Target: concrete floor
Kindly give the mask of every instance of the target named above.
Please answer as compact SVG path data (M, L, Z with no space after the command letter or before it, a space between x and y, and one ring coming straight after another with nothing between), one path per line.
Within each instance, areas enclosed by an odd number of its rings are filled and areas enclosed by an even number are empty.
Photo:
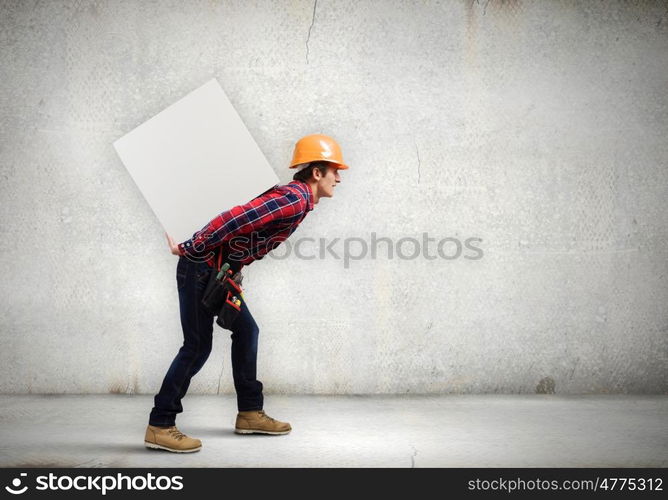
M185 455L144 449L143 437L153 396L121 395L33 396L0 395L1 440L0 445L0 466L39 467L369 467L664 467L668 465L668 396L460 395L430 396L265 396L265 410L273 417L290 421L294 429L288 436L240 436L232 433L236 410L234 396L187 395L184 401L185 412L176 421L181 430L204 441L202 451Z

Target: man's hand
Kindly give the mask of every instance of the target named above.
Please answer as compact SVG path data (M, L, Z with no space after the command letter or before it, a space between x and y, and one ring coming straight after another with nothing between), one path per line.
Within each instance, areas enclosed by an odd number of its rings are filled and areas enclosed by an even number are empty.
M173 238L166 233L165 234L167 238L171 253L175 255L180 255L179 249L177 244L174 242Z

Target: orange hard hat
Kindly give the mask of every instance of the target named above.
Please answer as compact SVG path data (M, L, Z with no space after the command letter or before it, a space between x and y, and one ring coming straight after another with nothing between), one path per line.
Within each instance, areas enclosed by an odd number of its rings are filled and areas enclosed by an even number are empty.
M330 137L320 134L314 134L303 137L296 143L290 168L294 168L302 164L318 161L325 161L333 163L337 169L347 169L348 165L344 164L340 147L336 141Z

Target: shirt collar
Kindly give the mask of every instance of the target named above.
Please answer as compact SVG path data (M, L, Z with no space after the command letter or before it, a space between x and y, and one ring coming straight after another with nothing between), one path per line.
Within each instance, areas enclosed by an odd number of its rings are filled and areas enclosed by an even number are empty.
M305 197L307 201L307 211L311 211L314 207L312 190L309 184L305 182L297 180L292 180L289 184L301 191Z

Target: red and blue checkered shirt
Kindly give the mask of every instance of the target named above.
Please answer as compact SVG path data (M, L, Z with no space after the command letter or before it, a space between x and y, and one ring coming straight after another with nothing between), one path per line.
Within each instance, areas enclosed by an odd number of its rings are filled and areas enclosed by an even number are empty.
M218 252L223 252L222 258L224 262L230 263L232 268L237 270L250 263L263 257L290 236L313 207L313 194L310 186L304 182L295 180L285 185L276 185L245 204L236 206L218 215L191 238L178 245L180 254L192 260L205 261L212 267L217 264Z

